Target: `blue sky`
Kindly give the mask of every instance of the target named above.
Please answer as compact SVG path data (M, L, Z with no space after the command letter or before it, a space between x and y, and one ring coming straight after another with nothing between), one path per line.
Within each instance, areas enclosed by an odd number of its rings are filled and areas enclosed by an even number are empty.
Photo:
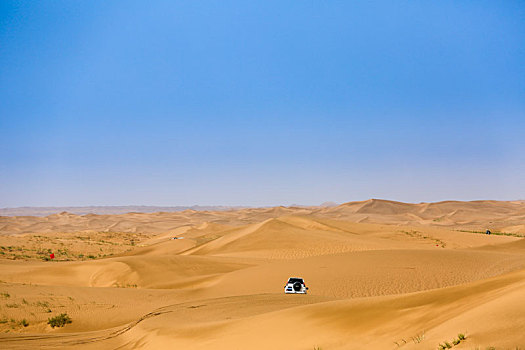
M1 1L0 12L0 207L96 205L268 205L311 204L380 198L414 202L453 199L525 199L525 4L520 1L391 1L335 2L303 1L286 4L281 1Z

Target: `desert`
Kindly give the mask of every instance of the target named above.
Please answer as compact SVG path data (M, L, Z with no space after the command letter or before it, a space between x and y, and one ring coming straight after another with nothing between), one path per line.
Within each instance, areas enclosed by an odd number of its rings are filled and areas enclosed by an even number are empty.
M274 1L66 0L40 1L1 0L0 5L0 350L180 350L525 350L525 1Z
M415 204L374 199L327 207L288 207L250 208L210 211L186 210L177 212L133 213L110 215L58 213L46 216L0 216L0 347L7 349L41 348L118 349L435 349L451 347L459 349L517 349L525 347L525 203L518 201L453 201ZM283 287L288 277L302 277L309 289L307 295L284 294ZM64 313L71 322L52 328L49 320Z

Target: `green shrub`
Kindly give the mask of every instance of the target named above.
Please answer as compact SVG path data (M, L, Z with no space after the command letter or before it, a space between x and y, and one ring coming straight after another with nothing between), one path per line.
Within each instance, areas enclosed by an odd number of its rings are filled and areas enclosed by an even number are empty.
M66 314L64 313L59 315L48 319L48 324L53 328L58 327L62 327L66 325L67 324L72 323L72 321L70 317Z
M438 347L439 350L449 349L452 348L453 345L449 344L451 343L445 342L443 344L439 344Z

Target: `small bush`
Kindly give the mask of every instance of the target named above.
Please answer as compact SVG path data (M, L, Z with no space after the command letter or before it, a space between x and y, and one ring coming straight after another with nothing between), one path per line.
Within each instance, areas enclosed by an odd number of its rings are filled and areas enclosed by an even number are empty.
M18 323L24 327L30 326L29 325L29 324L27 320L25 319L24 319Z
M442 343L444 344L439 344L438 347L439 350L449 349L453 347L454 346L447 342Z
M461 340L465 340L466 338L465 334L461 333L459 334L458 335L458 339Z
M72 321L70 317L66 314L64 313L59 315L48 319L48 324L53 328L58 327L62 327L68 324L72 323Z
M425 334L424 332L420 334L415 335L417 336L412 337L412 339L415 345L416 344L421 343L425 338Z
M1 292L0 295L1 296L4 298L9 298L10 296L11 295L7 292Z
M43 307L47 308L49 307L49 303L46 301L37 301L35 305L38 307Z

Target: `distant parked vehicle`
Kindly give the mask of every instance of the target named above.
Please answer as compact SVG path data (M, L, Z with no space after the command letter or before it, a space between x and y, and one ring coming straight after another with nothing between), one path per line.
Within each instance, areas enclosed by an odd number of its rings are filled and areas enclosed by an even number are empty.
M285 294L307 294L308 287L306 287L303 278L291 277L288 281L284 288L285 288Z
M183 239L185 238L183 237L173 237L172 239L174 240Z

